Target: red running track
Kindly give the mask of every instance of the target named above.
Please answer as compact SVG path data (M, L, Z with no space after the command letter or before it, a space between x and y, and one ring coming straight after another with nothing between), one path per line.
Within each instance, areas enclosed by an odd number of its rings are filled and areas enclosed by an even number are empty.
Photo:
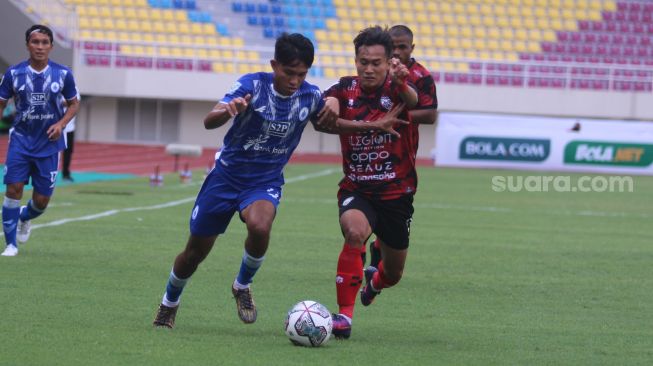
M126 173L140 175L150 175L158 164L161 173L174 172L175 157L165 153L165 145L138 145L107 143L76 142L71 165L71 171L89 171L107 173ZM179 169L183 168L187 163L190 169L204 169L213 164L216 148L204 148L201 157L179 157ZM290 163L340 163L340 155L314 154L300 154L294 153L291 159ZM8 139L5 135L0 137L0 162L4 163L6 158ZM433 164L430 159L418 159L418 165L429 166Z

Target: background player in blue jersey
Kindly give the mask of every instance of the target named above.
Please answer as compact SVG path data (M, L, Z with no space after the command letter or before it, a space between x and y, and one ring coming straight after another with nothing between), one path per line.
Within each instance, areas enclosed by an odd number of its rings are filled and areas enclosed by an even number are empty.
M314 47L310 40L299 34L284 34L276 40L274 58L271 62L273 73L259 72L242 76L225 96L205 118L204 124L207 129L219 128L235 116L234 121L225 137L223 147L214 168L205 180L196 200L190 219L190 235L185 248L176 258L167 285L166 290L153 323L154 326L172 328L184 286L212 248L218 235L224 233L235 211L246 225L248 233L244 244L245 248L239 272L232 285L232 293L235 298L239 317L245 323L255 323L257 313L250 287L252 279L262 263L268 246L271 228L281 196L284 179L282 171L299 142L302 133L309 119L321 123L334 122L337 116L325 103L318 88L304 81L314 59Z
M49 54L53 48L53 33L47 26L35 25L26 30L25 36L29 59L9 68L0 81L0 114L7 104L7 100L13 97L15 102L16 114L13 120L5 166L4 180L6 191L2 209L3 229L7 246L1 256L15 256L18 252L17 240L24 243L30 236L30 221L43 213L47 206L54 189L58 170L59 153L66 146L61 134L68 123L77 113L79 105L76 95L75 82L71 71L66 67L49 60ZM33 189L32 199L28 201L26 206L20 206L24 185L31 179ZM64 113L60 98L66 98L69 108Z

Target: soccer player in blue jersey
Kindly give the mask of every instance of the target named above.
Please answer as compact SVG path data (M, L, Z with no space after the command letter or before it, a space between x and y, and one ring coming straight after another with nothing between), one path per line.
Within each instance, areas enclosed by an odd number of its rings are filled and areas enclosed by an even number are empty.
M299 142L303 130L309 120L319 123L333 122L338 116L325 103L318 87L305 82L306 75L314 60L314 47L310 40L299 34L284 34L276 40L274 58L271 62L273 73L259 72L242 76L231 89L205 118L204 124L207 129L214 129L224 125L234 116L234 121L224 139L223 147L214 167L204 182L198 195L190 217L190 235L185 248L176 258L167 285L166 290L153 323L157 327L173 328L182 290L199 265L210 252L218 236L224 233L234 213L238 212L247 229L241 266L231 289L236 302L238 315L244 323L256 322L257 313L250 285L255 274L263 263L268 246L271 228L282 193L281 187L284 182L283 169Z
M29 59L9 68L0 81L0 115L7 104L7 100L13 97L17 113L12 124L5 167L4 182L6 189L2 210L2 217L6 246L1 256L15 256L18 252L18 241L23 242L28 240L30 233L30 222L44 212L53 193L58 172L59 152L65 148L65 144L62 133L68 123L76 114L79 107L74 79L71 70L66 67L49 60L49 54L53 48L53 32L45 25L34 25L26 31L25 36ZM33 187L32 199L28 201L26 206L20 206L24 185L31 179ZM61 98L67 99L68 109L64 113Z

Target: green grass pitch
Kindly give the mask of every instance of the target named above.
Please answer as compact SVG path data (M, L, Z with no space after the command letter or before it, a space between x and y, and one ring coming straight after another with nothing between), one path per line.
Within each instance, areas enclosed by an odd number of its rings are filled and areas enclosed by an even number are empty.
M286 171L287 184L274 226L268 255L252 286L260 315L253 326L240 323L229 288L239 266L245 234L244 226L236 217L184 291L175 330L153 329L151 324L174 258L186 242L188 220L198 185L180 185L176 176L167 176L164 187L150 188L145 178L58 187L46 214L33 222L36 227L16 258L0 258L0 365L580 365L649 365L653 363L653 239L653 177L634 177L634 192L622 193L494 192L490 182L494 175L534 175L528 172L421 168L405 276L396 288L386 289L369 308L357 306L351 340L330 342L323 348L311 349L292 346L282 331L286 311L299 300L316 300L337 311L334 280L337 257L343 242L338 225L335 194L341 173L336 165L290 165Z

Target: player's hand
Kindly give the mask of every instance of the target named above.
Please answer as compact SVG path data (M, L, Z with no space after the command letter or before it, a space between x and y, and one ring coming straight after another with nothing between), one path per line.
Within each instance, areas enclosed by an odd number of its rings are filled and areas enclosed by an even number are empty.
M249 102L251 99L251 95L247 94L244 98L240 97L235 98L225 105L226 110L227 110L231 117L233 117L247 109Z
M410 123L402 119L397 118L400 113L402 112L405 107L405 103L400 103L391 110L382 118L378 120L371 122L374 128L387 132L399 138L402 136L394 129L395 124L407 125Z
M47 132L48 138L50 141L54 141L58 140L61 136L63 129L62 125L59 123L55 123L48 128Z
M319 111L317 115L318 119L316 123L318 127L323 128L327 130L335 130L337 127L337 122L339 115L339 103L337 99L330 97L326 99L325 105L321 111Z
M406 66L400 62L400 60L396 58L392 58L390 61L390 68L389 72L392 80L395 84L400 86L405 84L408 76L409 72Z

